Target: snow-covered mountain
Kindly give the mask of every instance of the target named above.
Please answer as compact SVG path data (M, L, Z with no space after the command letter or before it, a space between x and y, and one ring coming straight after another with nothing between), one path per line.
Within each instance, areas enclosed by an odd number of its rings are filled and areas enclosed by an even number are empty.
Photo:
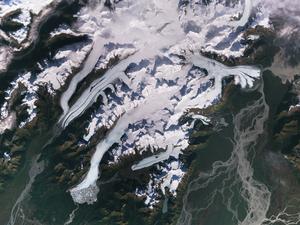
M175 163L180 163L178 157L188 145L188 139L194 123L179 125L179 119L187 115L206 124L209 123L209 118L188 112L194 109L204 109L219 102L222 95L222 87L223 79L229 76L234 76L235 84L240 84L243 88L252 87L255 79L260 79L260 69L253 67L228 67L217 62L201 56L201 52L219 55L225 57L242 57L247 46L244 40L260 38L245 36L245 31L256 26L270 27L267 16L262 13L263 9L249 1L235 3L213 2L206 4L195 1L186 2L168 1L127 1L91 3L76 14L77 20L71 27L62 26L51 34L52 38L61 34L87 34L93 43L84 45L73 45L59 49L50 62L46 60L39 64L41 72L34 74L30 71L19 75L7 91L7 100L2 107L2 118L5 122L10 114L8 100L21 83L25 87L26 93L22 103L26 105L29 117L18 126L23 126L33 120L37 109L35 105L36 95L39 85L48 85L48 91L54 95L56 91L66 86L66 81L70 76L71 81L62 95L60 102L63 112L58 124L64 128L86 110L101 94L104 105L91 116L91 121L87 128L87 134L83 137L87 142L99 128L105 127L110 131L107 137L98 144L94 155L91 160L91 167L84 180L70 191L74 200L81 203L95 201L95 197L86 199L85 195L97 195L96 182L99 176L98 167L105 152L109 150L114 143L119 143L118 147L112 150L116 163L121 155L132 154L138 150L140 155L150 146L151 150L166 149L163 153L145 159L131 168L135 170L166 160L171 156L175 158ZM18 20L25 25L30 19L21 16L30 13L38 15L48 8L50 1L37 4L32 1L12 1L3 3L2 16L12 10L23 8ZM69 101L74 94L78 83L83 80L92 72L102 69L107 71L92 82L73 105L69 105ZM160 178L162 191L165 186L172 187L174 195L179 181L172 178L173 169ZM111 88L113 95L107 97L104 91ZM73 74L74 68L80 68L78 74ZM109 65L112 60L118 61L113 65ZM24 26L23 32L30 31ZM181 170L179 178L184 175Z
M100 192L99 185L102 164L112 167L119 165L127 157L133 157L128 167L132 173L149 169L147 185L137 185L132 193L138 198L142 198L147 207L152 208L161 202L161 198L176 197L181 183L188 174L188 166L182 157L190 146L192 135L199 123L203 129L220 126L225 127L227 122L215 121L215 108L227 100L227 87L236 87L245 92L257 91L263 100L257 102L253 109L264 107L263 116L253 119L253 124L259 128L259 135L264 132L261 126L266 120L268 111L262 90L257 88L263 82L262 75L266 68L277 71L280 76L288 70L280 65L285 64L290 70L290 64L297 55L298 47L291 48L295 54L285 57L287 46L299 31L297 9L291 10L291 16L284 23L278 19L279 12L284 9L286 14L285 2L276 6L269 1L249 0L213 0L209 1L199 0L93 0L87 1L65 0L11 0L0 2L0 70L3 75L1 79L9 84L1 89L0 98L1 102L0 135L19 141L13 135L17 129L21 134L35 130L43 133L46 126L51 136L40 148L45 149L51 145L65 149L77 149L69 155L77 159L69 164L71 181L68 190L75 204L96 203ZM47 117L52 117L51 112L56 122L47 126ZM63 163L58 163L53 170L61 172ZM5 151L5 154L14 159L14 152ZM77 130L72 130L74 124L79 124ZM254 123L261 120L262 124ZM240 131L246 133L252 130Z

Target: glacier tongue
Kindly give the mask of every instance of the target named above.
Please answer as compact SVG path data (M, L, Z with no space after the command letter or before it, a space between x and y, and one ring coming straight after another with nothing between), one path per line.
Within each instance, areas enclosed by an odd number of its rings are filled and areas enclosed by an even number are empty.
M228 67L213 60L204 57L198 54L187 56L190 60L183 63L174 63L168 56L172 55L172 51L167 53L165 58L157 57L153 59L145 66L137 65L127 72L130 82L126 84L122 82L116 83L116 89L115 96L109 97L109 104L103 106L102 113L98 115L98 127L105 126L111 129L106 138L97 145L96 150L91 160L90 168L84 180L75 187L71 189L71 194L74 200L81 204L84 198L86 202L94 202L90 198L91 188L94 189L97 180L99 176L99 165L103 156L114 143L119 143L119 147L113 150L117 160L120 155L134 153L136 149L143 151L149 146L153 149L168 149L165 152L152 156L141 161L132 167L133 170L141 169L152 165L161 161L167 160L171 156L177 159L179 155L188 145L188 140L189 134L192 128L189 124L183 125L179 125L179 119L187 113L189 109L198 108L205 108L217 102L221 96L222 92L222 79L230 75L234 75L243 87L252 87L254 79L260 78L260 69L250 66ZM96 90L106 84L105 78L102 82L98 82L92 90ZM93 93L89 92L85 99L93 98ZM113 73L118 75L119 78L126 75L123 73ZM205 69L208 71L207 75L200 69ZM123 60L119 65L125 64Z
M90 55L81 72L75 75L68 90L62 95L61 104L64 112L59 121L59 125L64 128L86 111L96 100L101 95L105 103L94 116L88 128L88 134L84 137L87 141L98 128L105 126L110 130L106 138L99 143L91 160L90 169L82 182L70 190L74 201L80 203L96 201L96 196L99 190L96 186L96 182L99 177L99 165L104 155L114 143L120 144L111 151L117 162L120 155L141 153L149 147L153 152L158 149L169 149L164 152L145 159L132 166L133 170L141 169L167 159L171 156L177 158L188 145L188 138L194 123L179 125L179 119L194 108L202 109L210 106L218 102L222 93L222 79L230 75L234 75L236 84L244 88L252 86L255 79L260 78L260 69L251 66L229 67L210 59L204 57L197 52L201 50L224 54L226 56L241 56L245 47L239 44L244 33L235 29L246 24L252 11L251 0L247 0L245 5L238 4L233 7L227 7L216 2L207 6L191 3L185 6L181 6L175 1L142 0L138 1L121 1L114 5L114 10L110 11L101 3L93 9L86 7L78 16L78 25L80 32L94 34L94 46L101 40L99 45L103 46L111 44L121 46L115 55L107 53L104 48L96 46ZM116 65L110 68L99 78L94 81L83 93L73 105L69 106L68 101L75 91L77 83L88 75L97 60L116 57L120 59ZM232 16L243 11L240 21L232 21ZM107 97L105 93L105 89L113 89L114 93ZM207 123L208 118L198 115L200 119Z
M79 116L96 100L99 95L106 97L102 94L109 84L120 78L125 82L126 76L121 75L130 63L139 63L140 61L150 59L163 54L166 49L171 48L174 54L181 54L185 51L194 51L200 50L224 54L226 56L241 56L246 46L240 44L243 34L241 31L236 31L235 28L239 26L244 26L249 19L252 8L251 0L247 0L244 9L239 3L234 7L227 7L215 1L207 6L192 3L188 6L182 7L175 1L148 1L144 0L136 1L132 1L120 2L114 5L114 11L110 11L104 7L102 3L92 9L88 7L81 12L78 16L78 29L82 32L89 33L94 36L94 49L89 56L82 70L73 78L69 87L63 94L61 100L61 106L64 112L59 121L60 125L64 128L73 120ZM94 81L89 88L73 106L68 105L69 100L76 90L76 85L91 72L92 68L97 60L102 57L105 52L101 47L109 43L123 45L129 44L133 45L136 51L130 56L130 52L117 55L122 58L129 57L115 67L110 69L104 76ZM243 9L244 13L240 21L232 21L231 17ZM96 84L101 81L101 86ZM255 24L260 24L257 20ZM215 33L214 37L210 36Z

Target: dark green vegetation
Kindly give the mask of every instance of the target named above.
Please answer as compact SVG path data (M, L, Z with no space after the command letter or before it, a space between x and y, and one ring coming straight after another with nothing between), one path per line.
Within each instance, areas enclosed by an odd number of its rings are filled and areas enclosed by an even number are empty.
M75 20L73 16L83 6L76 1L71 4L62 0L62 3L57 5L55 9L55 13L48 15L40 21L39 28L39 35L33 43L28 47L16 53L12 62L9 67L7 72L0 74L0 103L3 104L6 90L12 80L13 80L21 73L29 71L34 75L41 72L37 64L39 62L46 59L50 62L52 61L52 56L61 48L67 45L71 45L75 43L87 42L87 37L83 35L75 36L67 34L57 35L50 39L50 32L59 27L62 23L70 27ZM61 111L58 105L60 93L54 96L48 93L46 85L39 87L37 94L38 100L35 104L37 107L37 112L38 116L29 124L22 128L16 128L10 131L6 131L0 138L0 153L2 156L4 152L9 152L13 160L10 162L5 162L3 166L3 170L0 170L0 180L1 186L3 181L12 176L20 165L22 166L22 157L26 154L26 150L33 137L38 138L41 134L49 131L57 121ZM15 126L17 127L28 118L27 107L22 104L26 89L20 82L18 88L13 93L8 105L8 109L16 113L17 120ZM21 12L17 10L5 16L1 25L5 25ZM74 68L74 73L80 68Z
M275 119L274 134L274 146L280 151L287 156L290 161L300 170L300 109L298 105L290 109L290 106L298 104L299 88L299 77L297 77L293 82L288 84L289 90L284 97L284 99L280 105L278 109L277 114Z
M61 37L55 37L54 39L50 39L50 32L57 28L62 24L66 24L67 26L71 26L76 19L73 15L77 13L82 6L79 1L75 1L71 4L68 4L67 1L62 1L54 10L55 12L43 18L39 24L38 29L38 35L29 47L25 48L18 52L15 52L12 62L9 66L7 71L0 74L0 103L2 104L4 100L4 90L6 90L12 80L13 81L17 75L25 71L31 71L32 73L36 73L40 70L38 67L37 63L45 59L51 61L51 58L58 49L67 44L70 44L86 40L86 36L72 37L68 35L66 40Z
M101 165L101 178L98 184L101 190L98 197L98 201L93 205L82 205L76 212L76 220L73 224L82 224L84 221L90 224L174 224L178 216L181 209L183 196L188 183L193 176L197 174L198 167L195 165L197 156L202 150L206 148L206 143L212 134L216 132L213 128L218 127L217 123L210 126L205 126L200 122L198 122L190 139L190 146L181 157L181 159L189 169L188 174L180 185L177 197L175 198L168 193L168 212L163 214L162 210L164 201L163 195L160 203L152 210L145 206L142 198L139 198L134 194L136 187L145 188L149 181L149 174L157 172L155 167L133 172L130 168L132 164L145 156L138 155L131 155L121 158L119 163L112 165L107 163L110 158L110 153L106 154ZM69 195L66 191L73 185L79 182L79 180L88 169L90 158L95 148L96 143L105 136L105 129L101 130L94 136L89 144L77 145L83 134L85 124L78 121L86 121L100 102L100 98L83 116L69 125L69 126L44 153L42 158L48 161L48 165L43 174L39 176L32 190L33 195L28 208L33 210L28 214L36 215L35 219L47 224L51 224L51 218L56 218L56 221L64 221L66 214L71 212L74 207ZM240 92L238 87L236 87L230 82L224 90L224 98L219 107L210 109L202 113L216 114L216 118L224 114L224 110L233 107L231 103L233 96L239 96ZM42 203L51 196L55 198L50 200L51 205ZM189 120L189 118L182 118L183 123ZM64 207L64 213L57 211ZM48 190L43 189L47 183ZM58 199L64 199L63 202Z
M9 110L16 114L17 120L15 126L12 130L7 130L0 136L0 203L1 207L0 220L0 224L7 222L7 217L10 212L12 206L21 192L28 178L28 171L30 167L32 157L41 152L49 134L52 130L53 126L57 121L61 111L58 105L59 95L53 96L48 92L46 86L40 86L37 94L38 100L35 104L37 107L37 116L32 122L21 128L17 128L21 122L28 118L27 108L22 103L26 89L22 84L19 84L19 88L14 91L8 105ZM76 19L72 16L83 6L76 1L71 5L64 1L55 8L55 13L48 15L40 21L39 28L39 35L36 39L30 46L15 54L14 58L7 71L0 74L0 103L3 104L6 90L11 82L20 74L29 71L33 74L40 72L37 62L46 59L51 62L51 58L58 49L67 45L87 41L87 36L81 36L61 35L50 38L50 33L62 23L70 26ZM8 29L12 25L9 21L18 15L19 11L15 11L7 16L2 22L2 26L6 26ZM11 155L11 161L1 159L5 151ZM79 69L74 67L74 72Z
M43 150L43 146L48 140L48 134L53 132L53 127L61 113L59 106L59 94L54 97L49 94L45 86L41 86L38 92L39 100L36 104L38 109L38 116L34 121L25 127L7 131L0 137L0 153L7 151L12 154L12 162L0 161L0 189L4 190L0 198L0 205L7 204L5 195L15 196L7 205L5 209L1 208L0 218L4 218L4 214L9 212L11 206L24 186L31 158L35 154L42 152L42 159L47 162L45 170L42 174L38 176L31 192L31 198L24 203L25 212L28 217L39 221L43 224L61 224L68 219L66 217L75 207L70 196L67 192L70 187L78 183L89 167L89 162L97 144L106 134L107 130L103 128L96 133L88 144L81 139L91 114L95 112L101 102L101 96L96 103L56 138L51 145ZM205 126L198 121L190 138L190 146L181 157L188 169L187 174L179 187L177 197L172 197L167 191L167 196L161 196L161 202L151 209L144 205L144 199L138 197L134 194L136 187L145 188L149 180L149 174L157 172L155 167L133 172L130 167L134 163L147 155L131 155L122 157L119 163L113 165L107 164L111 157L109 151L105 156L101 168L102 174L98 184L101 189L98 198L98 202L93 205L81 205L76 212L76 220L73 224L105 225L148 224L164 225L175 224L181 211L183 204L182 200L186 192L188 185L199 173L208 169L215 160L225 160L228 156L232 147L227 138L232 136L232 116L254 99L260 97L258 92L243 92L240 88L233 85L232 79L228 78L225 82L222 101L217 105L201 111L200 113L215 118L210 126ZM292 93L292 84L282 85L280 80L270 72L264 72L264 78L266 98L271 110L268 125L268 134L263 146L268 146L275 153L282 152L289 156L290 160L299 166L299 140L300 136L299 123L299 108L287 113L290 104L295 104L296 92ZM66 45L88 40L86 36L59 35L49 40L49 33L62 22L71 25L75 18L71 17L80 7L76 5L60 5L58 10L51 18L47 18L41 26L38 39L30 48L18 53L16 58L12 63L7 74L0 76L0 96L3 101L4 90L19 72L28 71L39 72L36 62L46 58L51 61L51 56L60 48ZM239 59L227 58L221 58L215 55L207 54L208 56L225 62L230 65L247 64L256 64L266 67L270 65L274 56L278 49L274 44L275 34L267 30L258 27L248 31L246 35L255 34L261 34L260 40L249 41L250 45L246 52L245 57ZM23 98L22 91L24 87L20 86L11 100L10 109L17 113L17 125L28 116L25 107L20 104ZM106 71L93 71L93 72L78 85L77 94L71 99L72 103L91 82ZM260 176L271 180L272 169L266 169L261 166ZM226 127L217 123L221 118L225 118L230 124ZM168 213L163 213L164 198L168 198ZM262 161L266 160L264 153L259 156ZM201 201L200 197L195 196L194 202ZM12 29L13 24L7 24L7 29ZM1 184L9 179L7 186ZM190 118L182 118L183 123ZM74 67L74 72L80 69ZM284 192L280 189L278 193Z
M279 46L275 43L277 39L275 31L259 26L254 27L256 28L250 28L245 31L243 44L247 44L247 47L245 51L244 56L237 58L232 56L228 57L214 53L208 52L202 52L202 54L221 62L229 66L244 65L259 65L264 68L271 66L274 57L280 50ZM255 40L248 40L249 35L257 35L260 37Z
M101 190L98 196L98 202L91 206L87 205L80 206L76 214L76 220L73 224L81 224L86 221L89 224L155 224L155 221L162 221L158 224L164 224L171 219L170 215L176 215L179 209L178 205L181 198L176 199L170 196L168 204L168 214L164 216L161 212L163 200L153 211L144 205L143 199L137 197L134 193L136 187L145 187L148 183L150 173L155 172L156 168L149 168L139 171L133 172L130 167L132 163L142 158L140 155L131 155L122 158L118 164L112 165L107 165L107 160L110 156L106 153L104 162L101 165L101 178L98 184ZM29 202L30 208L34 210L29 214L36 215L36 219L47 224L55 224L50 222L53 217L60 221L66 220L65 215L69 211L74 207L67 191L70 185L76 184L89 167L88 163L93 152L97 139L102 138L105 131L98 132L89 145L78 147L78 137L82 135L80 132L76 132L70 128L59 137L54 146L49 147L43 158L47 159L49 163L43 174L38 177L37 181L32 190L32 201ZM192 138L193 143L182 159L190 164L194 156L195 152L203 147L203 143L207 140L211 132L211 127L205 127L200 123L198 123ZM48 199L52 204L41 204L50 196L55 196L55 199ZM57 211L64 207L64 213ZM70 126L76 126L78 131L78 124L75 123ZM43 189L47 183L48 190ZM185 182L183 182L181 187L185 187ZM63 202L58 199L66 199ZM34 205L40 205L36 209ZM82 163L83 169L80 168ZM50 210L53 213L49 214Z

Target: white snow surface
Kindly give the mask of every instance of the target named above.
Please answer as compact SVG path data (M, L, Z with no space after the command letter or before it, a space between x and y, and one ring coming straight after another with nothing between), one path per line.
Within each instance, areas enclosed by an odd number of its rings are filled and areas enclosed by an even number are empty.
M13 19L15 21L23 24L24 26L24 27L14 32L10 32L10 35L20 43L26 39L29 30L29 26L31 22L31 16L29 11L25 10L23 10L19 16L17 18Z
M137 71L127 72L129 83L120 82L116 82L114 87L115 93L108 97L108 104L101 107L96 117L98 122L93 119L93 123L88 127L93 130L97 127L105 126L111 130L107 137L97 145L96 151L92 158L90 170L84 180L76 187L70 191L75 201L79 190L81 194L83 189L88 189L89 186L94 186L99 174L98 167L105 152L115 143L119 143L119 146L111 151L117 161L119 156L126 154L134 153L137 148L140 154L148 148L154 151L157 149L167 149L166 151L150 157L143 160L132 167L133 170L141 169L157 163L166 160L171 156L178 158L179 154L188 146L188 139L192 126L189 124L179 125L179 120L189 109L198 108L205 108L213 104L217 103L221 96L222 90L222 79L227 76L231 75L235 75L235 81L244 88L253 86L253 81L260 77L260 70L253 67L244 67L244 66L229 68L221 64L198 55L193 55L189 64L181 65L176 63L169 58L156 58L150 61L148 65L144 67L140 64L136 65ZM207 69L208 73L207 77L201 68ZM204 117L200 117L206 124L208 120ZM82 203L80 199L78 203Z
M92 117L84 139L88 142L98 129L104 126L110 130L108 136L97 145L96 151L91 160L91 166L84 180L70 191L75 203L91 203L97 200L98 189L96 182L99 177L98 168L104 154L115 142L119 145L110 152L114 157L113 163L118 161L121 155L142 153L150 149L154 155L136 163L131 169L136 170L169 160L171 155L177 162L179 154L189 145L188 141L194 122L179 125L180 118L186 116L191 117L195 120L200 120L205 124L209 124L209 118L199 115L190 114L189 110L195 108L205 108L218 102L222 92L222 78L233 74L236 83L243 88L251 87L260 74L259 68L245 66L230 68L200 55L198 51L211 52L228 57L241 57L247 46L240 43L244 38L244 28L258 25L269 26L268 15L259 10L253 20L249 20L254 8L259 5L256 1L247 0L225 6L224 1L214 0L207 7L193 0L186 6L180 5L178 1L164 0L124 0L113 5L114 10L106 9L102 1L97 6L84 8L77 14L78 20L72 30L63 26L51 33L51 37L61 33L86 33L93 37L93 42L76 52L71 49L60 50L54 57L58 63L50 65L46 61L40 65L43 72L39 74L23 73L13 85L22 82L28 90L24 103L28 105L31 117L21 125L24 125L35 117L35 106L37 85L45 83L52 94L64 85L74 66L78 65L89 54L81 70L75 75L67 89L63 94L60 103L63 110L59 123L63 128L79 116L101 95L104 103ZM27 4L18 20L28 23L26 12L38 13L53 0L40 1L34 0L11 0L0 4L0 15ZM108 69L106 73L94 81L91 85L73 105L67 104L75 91L77 84L93 70ZM176 169L169 169L164 176L157 176L155 183L159 183L158 187L164 194L164 187L168 187L174 196L180 179L173 180L174 173L181 177L184 173L180 166ZM3 120L9 115L7 101L1 109ZM13 35L19 42L24 38L25 32L21 30ZM108 68L108 62L118 57L119 61L115 66ZM103 91L111 88L112 94L107 96ZM147 204L151 205L156 199L147 200ZM8 98L14 87L8 90ZM157 154L158 149L166 151ZM240 14L240 19L232 19ZM142 196L142 189L138 192Z
M59 123L64 128L71 122L79 116L101 95L104 103L92 117L84 139L88 141L98 128L105 126L110 130L106 138L100 141L92 158L89 170L82 182L70 190L73 200L78 203L91 203L97 200L97 193L90 194L95 190L96 181L99 177L99 165L103 156L114 143L119 144L111 152L116 163L121 155L130 154L141 154L149 149L155 154L150 157L146 158L132 166L133 171L167 160L172 156L175 160L188 145L189 135L193 127L193 123L179 124L179 119L188 114L190 109L202 109L217 103L222 95L222 79L230 75L234 76L235 83L243 88L252 87L255 80L260 78L260 69L250 66L228 67L222 64L199 55L199 50L215 52L227 56L241 56L245 48L239 43L243 36L243 32L238 30L247 24L252 8L248 0L245 9L241 3L231 7L226 7L221 3L214 2L208 6L197 4L191 1L190 5L178 7L178 1L141 0L137 1L129 0L116 3L112 12L100 4L94 11L89 8L84 9L78 16L79 29L83 32L96 32L103 49L89 59L94 66L94 56L99 59L97 66L103 68L107 65L107 59L112 58L116 55L120 58L119 63L108 69L106 73L92 83L72 106L68 106L68 100L73 93L72 89L67 91L67 97L60 98L64 111ZM161 182L161 188L169 186L173 191L177 185L171 183L171 172ZM233 21L232 17L240 12L246 12L242 16L240 21ZM208 124L209 119L200 115L195 115L195 119L199 119ZM75 83L88 74L79 72L78 79L75 75ZM111 88L112 94L107 96L104 91ZM155 155L157 149L165 149L165 151ZM266 19L258 16L259 20L255 24ZM113 54L106 53L111 47Z
M0 123L7 120L7 118L10 114L8 107L8 103L11 97L13 92L18 89L21 84L25 87L25 95L21 103L27 106L27 110L29 117L18 126L22 127L32 121L36 116L36 107L35 103L37 100L37 92L40 85L45 86L46 84L48 92L54 95L61 87L65 85L66 80L69 76L73 74L74 68L78 68L84 60L91 49L91 44L88 44L81 46L81 44L74 44L60 49L57 53L53 58L52 62L45 60L39 63L39 66L42 72L35 74L31 72L27 72L18 76L10 85L10 86L6 91L5 103L1 106L1 116Z
M13 112L9 114L5 119L1 120L0 121L0 134L5 133L3 132L7 129L9 129L13 128L14 124L15 124L16 116L15 112Z
M2 46L4 47L0 47L0 72L4 71L7 69L8 61L9 63L12 57L10 50L8 47L6 47Z
M42 12L44 12L48 5L59 0L2 0L0 3L0 24L3 17L9 13L13 12L20 9L21 13L15 18L11 19L24 25L16 31L12 31L6 33L0 29L0 38L4 39L9 43L15 40L18 44L22 44L22 48L28 47L30 44L30 39L37 35L33 31L30 35L30 28L37 28L38 19L34 22L33 18L30 14L38 15L43 18ZM6 46L1 46L0 51L0 71L5 71L11 60L13 56L13 52L21 49L13 48L10 44ZM25 40L29 40L28 44Z
M5 0L0 2L0 17L4 14L8 13L9 12L20 8L21 9L24 11L29 11L36 15L46 6L55 0Z
M165 194L166 189L174 196L178 195L176 191L185 173L185 169L183 163L178 160L172 160L169 162L163 163L157 166L158 173L150 174L150 179L146 189L136 188L135 194L140 197L145 198L145 204L152 208L155 204L159 202L157 199L159 197L159 193Z

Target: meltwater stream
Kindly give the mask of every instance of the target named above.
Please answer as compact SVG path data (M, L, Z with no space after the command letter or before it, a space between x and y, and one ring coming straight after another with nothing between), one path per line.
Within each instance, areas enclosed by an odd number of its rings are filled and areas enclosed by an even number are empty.
M244 108L233 118L234 128L233 150L230 157L227 161L217 161L213 163L211 171L202 173L194 180L189 184L188 189L184 198L184 206L182 210L181 215L177 223L183 225L193 224L193 218L195 214L200 215L213 206L217 198L221 198L223 203L227 210L232 216L232 224L247 225L260 225L266 220L266 216L270 205L271 194L266 185L255 179L250 156L253 156L255 150L254 148L260 135L264 133L264 126L269 114L269 107L266 103L262 85L260 88L261 98ZM189 203L190 195L194 192L203 192L207 193L208 189L210 194L202 200L200 208L191 207ZM241 200L238 204L234 193L238 193ZM246 213L242 214L241 209L246 210Z
M232 140L233 149L229 158L227 161L215 161L212 166L212 169L207 172L200 173L198 177L190 182L187 190L183 199L183 207L176 225L190 225L195 223L195 221L199 222L199 218L205 220L204 224L215 224L207 219L209 212L213 212L213 216L217 212L222 221L214 219L218 224L237 225L269 225L273 224L292 225L297 225L300 221L300 217L299 213L293 214L286 213L286 209L276 215L268 215L271 204L271 192L265 184L258 180L254 175L254 170L253 161L256 154L255 149L261 136L264 132L265 127L269 114L269 107L266 102L262 84L258 90L261 94L261 97L250 104L233 117L233 142ZM205 195L200 202L193 203L193 195ZM224 215L217 210L226 211ZM224 216L228 213L229 216Z
M29 223L26 218L26 216L23 211L23 207L22 204L25 199L29 193L35 180L36 176L43 172L45 166L44 161L39 161L40 155L38 155L33 159L29 173L29 180L25 187L12 208L10 218L7 224L7 225L22 224L27 224Z

